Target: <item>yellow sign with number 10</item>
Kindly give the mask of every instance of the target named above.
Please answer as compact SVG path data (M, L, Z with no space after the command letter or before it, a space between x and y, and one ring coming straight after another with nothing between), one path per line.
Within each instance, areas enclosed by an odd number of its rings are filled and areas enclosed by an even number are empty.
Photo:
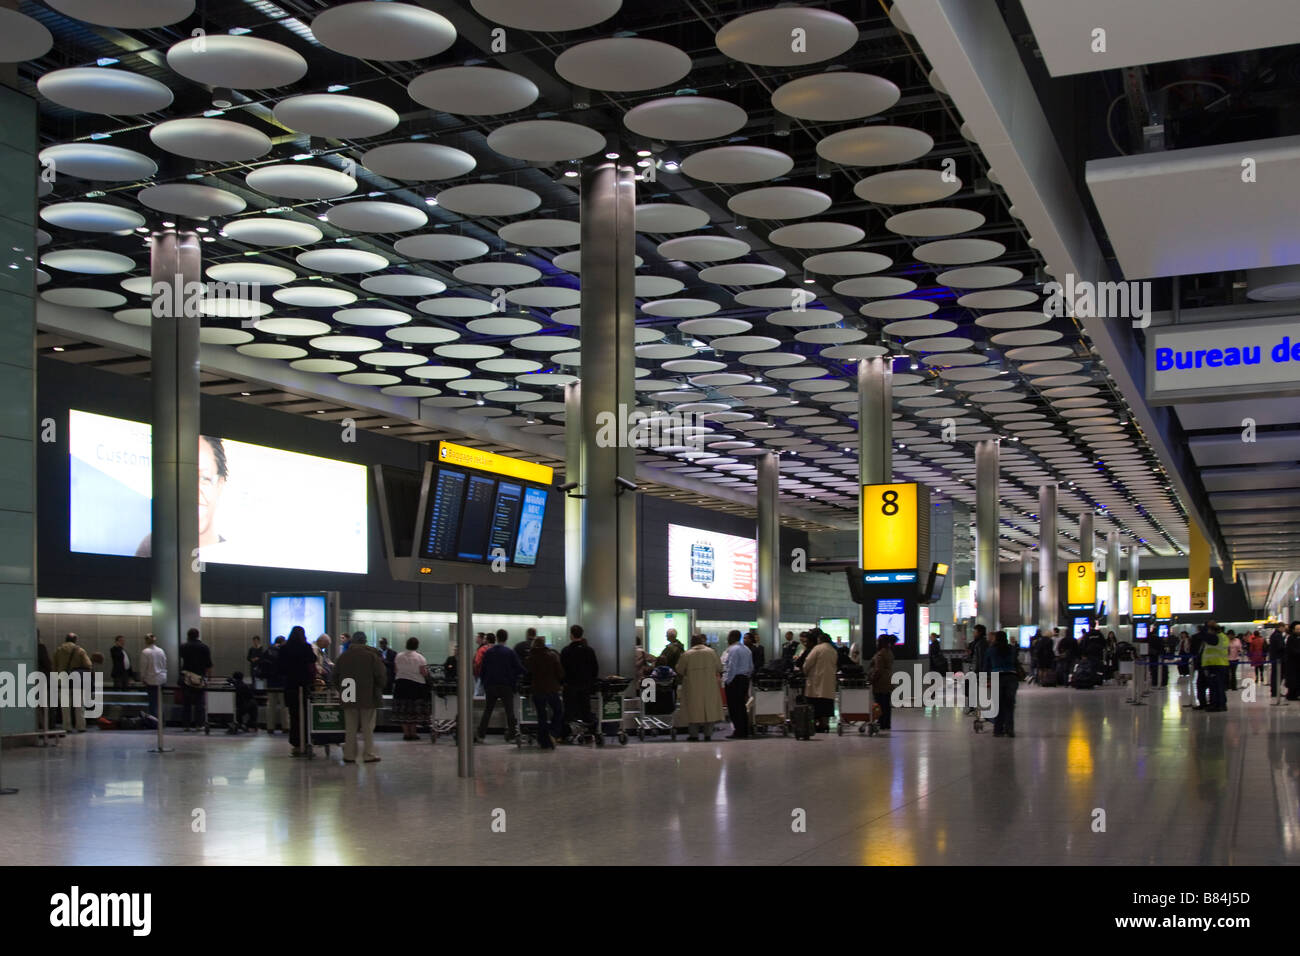
M929 553L929 488L915 483L863 484L860 502L861 546L861 568L866 571L907 570L920 569L923 562L928 569ZM923 547L921 542L922 529L925 537Z
M1150 586L1137 586L1132 589L1132 615L1137 616L1149 616L1152 612L1152 590Z

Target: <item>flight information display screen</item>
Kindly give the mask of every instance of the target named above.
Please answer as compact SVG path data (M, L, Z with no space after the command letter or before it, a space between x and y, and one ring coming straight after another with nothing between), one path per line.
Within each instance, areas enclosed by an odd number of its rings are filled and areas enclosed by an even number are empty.
M514 566L533 567L537 563L548 491L515 480L446 466L435 466L430 484L420 537L419 556L423 559L486 563L501 557Z

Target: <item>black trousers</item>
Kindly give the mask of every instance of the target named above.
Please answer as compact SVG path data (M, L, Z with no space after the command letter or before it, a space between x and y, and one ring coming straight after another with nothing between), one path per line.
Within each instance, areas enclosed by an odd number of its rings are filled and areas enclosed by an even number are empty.
M514 689L507 685L485 685L485 706L478 730L479 739L484 738L496 703L500 700L505 711L507 723L507 736L512 739L517 732L517 724L513 701Z
M295 749L301 749L305 747L305 742L303 738L303 727L305 700L305 688L301 686L294 687L286 686L284 690L285 704L290 712L290 744Z
M568 686L566 685L563 690L563 711L565 720L580 721L590 724L594 722L594 716L591 712L590 700L592 688L584 686L580 687Z
M892 706L891 697L892 691L873 691L873 697L875 704L879 706L881 711L879 724L880 730L887 730L891 729Z
M204 721L204 706L205 692L203 688L182 686L182 725L188 728L196 727L193 717L197 716L198 725L202 725Z
M726 697L729 716L734 728L734 736L739 737L748 737L750 731L747 708L750 679L748 675L737 675L726 686Z

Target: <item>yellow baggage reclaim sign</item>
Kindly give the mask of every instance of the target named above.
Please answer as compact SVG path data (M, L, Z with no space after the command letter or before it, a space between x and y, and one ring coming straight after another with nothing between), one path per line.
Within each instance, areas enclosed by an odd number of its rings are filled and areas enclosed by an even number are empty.
M1131 615L1136 616L1149 616L1152 612L1152 589L1148 586L1141 586L1132 588L1132 602Z
M553 469L548 466L509 457L441 440L438 445L438 462L497 474L520 479L549 486L553 480Z
M1171 596L1155 596L1156 610L1156 618L1166 620L1171 618Z
M929 567L929 522L930 499L928 486L916 483L863 484L860 501L861 547L861 566L864 571L915 571Z
M1090 562L1071 562L1067 568L1067 605L1070 610L1091 610L1095 608L1096 600L1096 577L1094 565Z

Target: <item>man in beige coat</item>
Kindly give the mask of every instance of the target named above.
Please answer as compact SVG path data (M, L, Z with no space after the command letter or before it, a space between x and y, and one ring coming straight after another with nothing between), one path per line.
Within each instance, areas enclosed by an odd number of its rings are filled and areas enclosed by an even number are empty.
M829 733L829 721L834 712L838 655L829 635L818 631L813 636L818 642L809 653L802 668L805 678L805 697L813 708L817 732Z
M359 632L353 636L348 649L336 660L333 671L333 678L341 693L341 703L345 724L345 742L343 748L344 763L356 763L358 731L363 739L363 758L366 763L381 760L374 752L374 728L378 709L382 703L383 694L387 681L387 669L378 651L367 646L365 633Z
M688 725L688 740L697 741L702 731L705 740L710 741L714 724L723 719L721 696L718 681L723 669L718 655L706 644L704 635L694 635L691 640L691 648L680 656L676 669L682 680L682 713Z

